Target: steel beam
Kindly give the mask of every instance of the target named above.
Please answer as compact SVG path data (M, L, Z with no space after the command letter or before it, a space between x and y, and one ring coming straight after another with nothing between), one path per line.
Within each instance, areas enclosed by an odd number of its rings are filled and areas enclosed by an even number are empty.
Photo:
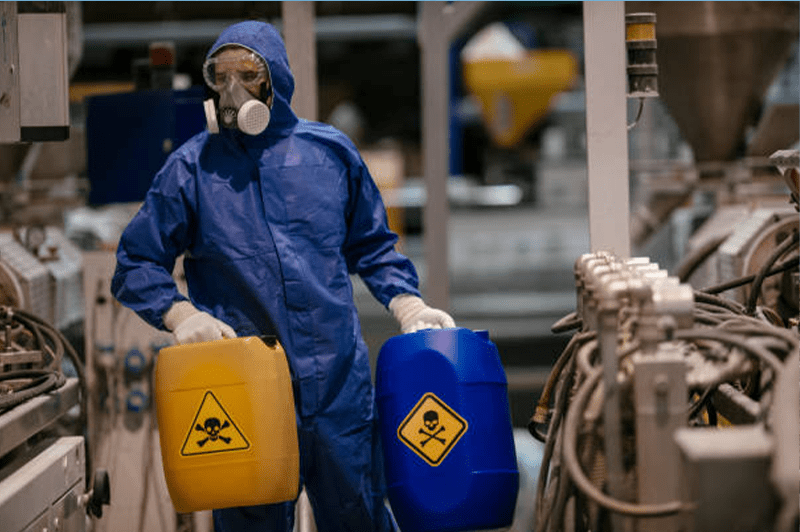
M589 230L592 251L609 251L622 258L630 257L628 150L626 88L626 67L624 1L583 1L586 94L587 150Z
M449 131L449 79L448 56L450 44L483 7L484 2L453 2L428 1L420 3L419 41L421 49L422 77L422 107L423 169L426 187L426 201L423 211L423 237L426 267L425 296L430 305L443 309L449 309L448 219L449 213L447 186L449 175L448 161Z
M292 107L298 116L309 120L317 120L318 108L318 90L314 10L314 2L308 1L282 1L283 32L289 61L295 80L295 90L292 103Z

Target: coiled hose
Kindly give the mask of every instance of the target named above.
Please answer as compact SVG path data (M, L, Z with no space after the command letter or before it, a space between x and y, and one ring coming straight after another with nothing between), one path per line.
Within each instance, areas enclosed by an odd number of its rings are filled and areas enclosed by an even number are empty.
M0 410L17 405L36 396L62 386L67 381L61 370L60 363L65 353L75 369L78 377L80 390L80 407L79 422L81 427L87 427L88 386L84 366L74 348L59 330L41 318L30 312L16 308L5 306L0 308L0 318L10 321L16 320L33 334L41 351L50 348L57 363L51 370L20 370L2 373L2 380L16 378L31 378L36 379L29 387L0 398ZM85 476L87 488L91 481L92 464L88 438L85 438L86 446L85 460L86 472Z

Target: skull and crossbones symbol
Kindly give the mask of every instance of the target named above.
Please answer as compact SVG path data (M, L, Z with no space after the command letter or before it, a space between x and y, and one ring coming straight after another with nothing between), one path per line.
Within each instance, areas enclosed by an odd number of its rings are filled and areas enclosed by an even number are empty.
M221 440L228 445L233 440L220 434L220 431L230 426L229 422L226 420L222 423L217 417L210 417L205 420L204 425L196 424L195 430L202 432L207 436L196 443L202 448L209 440L214 441Z
M439 441L440 443L445 444L446 440L437 436L446 429L445 427L439 425L439 414L434 410L427 410L423 416L423 420L425 428L419 428L419 433L424 435L427 438L420 442L420 446L424 447L428 442L434 439Z

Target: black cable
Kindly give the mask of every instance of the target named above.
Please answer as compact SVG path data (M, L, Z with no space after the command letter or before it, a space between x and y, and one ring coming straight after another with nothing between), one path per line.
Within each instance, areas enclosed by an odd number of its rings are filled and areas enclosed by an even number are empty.
M61 371L60 365L65 351L62 343L52 337L41 323L30 319L21 313L19 309L13 309L8 316L9 319L15 319L35 335L38 344L43 351L46 345L54 349L53 356L55 360L56 371ZM46 336L50 339L49 344L46 340ZM47 325L48 329L51 326Z
M725 321L718 313L711 313L704 311L695 309L693 315L693 319L696 324L712 326L717 326Z
M569 475L568 469L562 464L559 470L559 475L555 498L550 513L550 517L547 530L549 532L557 532L562 529L563 521L563 516L565 507L572 484ZM561 454L563 457L563 448Z
M597 336L595 331L589 332L579 332L574 334L554 364L552 368L536 406L534 413L529 422L529 430L534 437L537 435L534 432L536 425L544 424L547 420L550 402L550 397L561 373L571 358L574 351L578 344L592 339Z
M683 260L675 267L673 275L677 277L681 283L685 283L688 279L697 269L706 260L727 240L731 233L730 232L723 235L711 239L695 250L683 258Z
M540 431L539 424L531 421L528 425L528 429L530 433L535 439L541 443L546 443L547 439L547 435Z
M41 318L32 313L17 308L5 307L5 314L9 317L15 317L24 323L26 319L31 325L35 325L34 329L39 330L49 337L52 343L59 348L63 348L63 352L68 356L78 376L80 388L80 415L79 420L81 427L86 428L88 424L87 406L88 402L88 384L84 368L75 349L59 330ZM90 441L87 434L85 438L85 481L87 490L93 481Z
M12 307L2 307L0 314L5 322L4 329L11 330L15 321L26 331L34 337L35 348L41 352L43 357L50 350L54 360L44 368L6 372L2 374L2 379L7 380L18 378L31 378L36 379L24 388L13 392L0 399L0 409L11 408L37 396L64 385L66 380L61 372L60 364L62 351L55 345L51 346L47 343L40 327L36 324L19 316ZM6 331L6 349L11 349L11 339Z
M715 285L700 289L701 292L709 294L716 294L751 283L757 275L753 274ZM766 275L767 277L778 274L793 268L797 268L800 261L800 256L796 256L781 263L777 266L771 269Z
M787 354L791 349L800 346L800 338L790 330L767 323L748 316L740 316L727 321L721 326L727 330L740 334L757 336L762 335L768 335L779 339L787 343L790 348L786 350Z
M716 385L711 385L704 390L701 394L699 398L691 404L688 410L688 419L691 419L698 415L702 409L711 397L712 393L716 390Z
M781 257L790 249L797 244L800 238L800 232L793 231L792 236L783 240L772 252L759 270L752 284L746 307L746 313L752 315L756 308L762 285L770 270Z
M740 314L720 306L707 303L694 302L694 311L701 311L719 318L731 319L745 314Z
M678 330L674 332L674 340L710 340L731 345L740 349L765 362L775 370L780 371L783 365L781 361L773 354L763 347L749 343L744 338L728 332L718 329L692 329L688 330Z
M0 411L16 406L26 401L63 385L66 379L59 373L47 370L40 370L30 369L28 370L19 370L7 372L0 374L0 380L27 379L36 379L24 388L4 396L0 396Z
M537 484L536 499L536 530L543 530L544 526L549 519L548 508L543 504L546 484L549 474L549 464L558 439L556 435L561 425L569 393L572 387L573 377L574 357L569 357L568 369L559 375L559 383L557 387L552 419L549 425Z
M536 529L548 532L560 530L563 525L563 511L572 491L572 484L568 472L563 466L552 472L549 464L554 449L560 451L559 455L563 455L563 420L567 410L566 404L573 387L571 377L575 376L576 370L580 374L589 374L593 370L589 360L590 356L589 352L597 349L596 333L592 330L591 334L586 332L582 333L582 345L576 343L564 351L570 355L569 366L562 372L556 391L556 405L547 438L545 452L545 458L542 462L537 490L537 506L541 511L537 510ZM637 341L621 349L618 354L619 358L624 359L640 348ZM546 486L546 478L541 471L550 477L552 484L549 490L545 490ZM546 492L552 493L552 500L547 501L542 494Z
M704 291L695 290L693 293L694 301L698 303L702 303L719 306L737 314L745 314L745 307L737 302L720 296L708 293Z
M596 339L593 339L583 344L580 348L576 349L575 357L578 368L583 374L589 374L593 368L591 361L592 355L598 350L598 343Z
M49 336L52 342L68 356L75 369L81 384L82 396L82 400L86 400L88 397L87 380L83 364L74 348L59 330L39 317L33 314L20 309L12 309L14 314L30 321L40 326L42 331ZM82 403L82 409L85 410L84 406Z
M708 419L708 424L713 427L717 426L718 422L717 411L712 401L706 402L706 411Z

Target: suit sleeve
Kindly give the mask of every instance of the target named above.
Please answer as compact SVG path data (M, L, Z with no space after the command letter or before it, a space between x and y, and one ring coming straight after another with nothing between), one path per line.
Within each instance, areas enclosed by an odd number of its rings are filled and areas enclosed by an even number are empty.
M351 274L358 273L374 297L386 307L395 295L407 293L419 296L417 272L413 264L407 257L396 251L395 245L399 237L389 229L385 207L377 187L363 162L359 159L359 163L350 171L350 195L348 207L348 233L344 248L348 270Z
M174 302L188 299L178 291L172 275L176 259L188 246L191 211L187 198L191 198L192 173L186 163L172 156L156 176L142 206L121 235L116 255L117 264L110 288L117 300L137 313L141 318L154 327L164 330L163 315Z

